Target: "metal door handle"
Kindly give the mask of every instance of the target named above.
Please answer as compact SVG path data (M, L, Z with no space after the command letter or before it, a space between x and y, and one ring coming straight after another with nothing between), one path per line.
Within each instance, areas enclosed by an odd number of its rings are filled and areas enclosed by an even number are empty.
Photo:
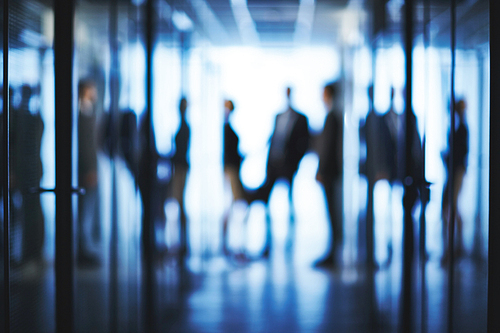
M33 187L29 189L29 193L33 194L38 193L55 192L55 188L49 189L38 187ZM72 188L72 193L79 195L84 195L86 192L85 188L79 187L75 187L77 188Z

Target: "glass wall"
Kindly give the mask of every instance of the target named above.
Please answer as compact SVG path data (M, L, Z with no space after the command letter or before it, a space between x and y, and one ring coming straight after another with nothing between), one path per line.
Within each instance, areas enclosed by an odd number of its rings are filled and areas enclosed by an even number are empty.
M140 326L139 307L141 259L140 254L141 209L137 184L139 156L139 117L144 111L145 90L144 47L141 16L142 8L127 2L108 1L96 3L92 1L77 1L75 16L75 64L74 77L76 84L74 90L77 97L75 158L77 167L75 171L79 186L85 189L85 193L79 196L75 208L76 227L75 246L76 251L75 274L75 326L78 331L138 331Z
M73 79L73 100L72 147L73 202L70 208L74 220L73 310L74 327L77 332L202 331L332 330L429 331L486 331L488 234L489 150L489 1L337 1L259 1L75 0ZM1 112L2 195L0 254L0 326L8 318L10 332L56 331L55 120L55 113L54 12L51 0L9 0L8 5L8 34L0 27L2 38L9 38L8 60L8 82L4 82ZM283 139L293 134L287 127L297 118L278 118L294 110L305 116L308 146L292 172L272 180L270 160L276 157L271 148L276 133L286 128ZM333 115L338 121L340 166L338 182L326 185L319 169L329 141L327 126ZM237 168L227 169L225 139L230 128L236 136ZM4 225L9 225L9 248L4 247ZM9 206L9 219L4 221L4 202ZM328 206L337 194L337 206ZM338 246L337 231L344 235ZM9 155L4 149L9 135ZM0 1L3 11L7 0Z
M411 52L412 108L406 108L408 71L405 65L408 60L406 10L403 3L389 0L384 8L373 7L372 17L373 33L372 37L373 109L361 121L361 157L360 172L368 184L367 203L362 208L360 222L367 221L367 234L371 234L370 215L373 215L374 254L375 262L383 266L392 259L392 265L376 273L378 300L391 314L389 322L392 327L401 327L409 317L411 329L445 330L448 326L486 329L486 315L468 317L463 301L471 306L485 308L487 277L486 271L488 214L487 209L488 170L485 153L489 146L488 75L485 71L488 61L488 1L461 2L453 7L450 3L427 1L413 1L411 32ZM405 258L405 232L412 229L412 255ZM381 292L381 286L392 277L391 291ZM379 135L370 137L370 126L379 128ZM416 195L406 209L404 204L408 194ZM412 224L406 224L405 214L412 215ZM372 249L371 238L366 237L367 250ZM406 271L405 262L409 258L413 264ZM355 69L355 76L361 77L365 74ZM405 287L408 283L411 289L405 297ZM413 194L412 185L421 180ZM453 254L448 248L454 243Z
M54 150L54 88L53 83L54 71L52 45L53 27L53 17L51 5L38 1L9 1L9 98L10 198L10 327L13 332L35 331L42 327L49 331L55 329L54 240L54 197L52 193L43 191L43 189L53 189L55 185ZM31 320L25 320L28 313Z

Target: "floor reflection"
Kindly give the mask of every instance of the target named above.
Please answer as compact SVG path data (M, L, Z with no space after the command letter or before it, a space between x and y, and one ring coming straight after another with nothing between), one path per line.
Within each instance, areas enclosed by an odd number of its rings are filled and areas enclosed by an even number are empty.
M154 330L161 332L399 332L402 260L401 237L401 210L397 206L401 199L401 192L397 188L392 195L393 210L380 210L376 216L382 216L392 211L392 224L380 222L383 217L376 217L375 225L391 226L391 231L382 231L376 239L379 263L387 262L387 234L392 235L393 255L391 262L371 272L356 260L357 223L346 220L346 234L348 238L344 251L344 266L335 270L313 268L312 264L328 247L328 226L322 201L315 183L309 181L308 167L299 171L294 198L297 202L297 220L294 245L290 248L285 247L287 200L286 189L277 186L271 200L272 214L276 241L269 260L254 259L245 261L196 251L183 262L173 250L155 262ZM120 180L117 184L119 222L117 227L118 265L113 269L110 259L111 230L109 217L103 213L102 265L96 269L75 267L76 304L75 319L76 332L139 332L144 325L144 300L142 292L144 285L141 274L139 206L133 179L122 162L116 159L114 166ZM54 262L49 260L40 266L13 267L12 274L21 278L12 287L17 293L14 306L19 309L29 309L35 320L24 322L22 328L14 331L54 332ZM486 331L487 267L466 256L455 266L454 326L465 331ZM447 292L448 270L440 265L439 256L431 255L426 265L426 290L423 308L419 264L414 262L415 282L411 306L415 331L441 332L447 329ZM258 253L264 241L263 205L256 204L251 207L247 237L248 253ZM33 297L41 297L36 309L29 307ZM315 161L306 159L304 164L313 170ZM110 166L101 161L102 175ZM178 231L176 224L171 221L170 232ZM103 202L103 212L109 211L109 202ZM178 243L178 237L170 235L172 244ZM233 232L233 237L238 238L242 230ZM112 289L118 296L112 300ZM118 273L113 279L112 269Z

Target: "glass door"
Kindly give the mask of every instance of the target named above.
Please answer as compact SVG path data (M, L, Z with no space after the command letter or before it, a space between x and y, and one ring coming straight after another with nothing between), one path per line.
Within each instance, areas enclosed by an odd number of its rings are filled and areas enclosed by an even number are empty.
M9 282L10 286L9 305L10 332L43 331L55 331L54 232L55 210L53 190L55 185L54 132L54 62L52 46L53 32L53 16L52 5L40 0L8 1L8 83L8 96L9 136L9 225Z

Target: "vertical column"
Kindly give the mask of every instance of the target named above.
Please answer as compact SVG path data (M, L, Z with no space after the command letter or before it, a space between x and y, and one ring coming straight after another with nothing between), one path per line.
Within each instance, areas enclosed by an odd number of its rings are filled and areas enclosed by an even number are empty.
M142 193L144 206L143 209L142 234L143 255L144 261L143 269L144 277L144 311L145 329L148 333L154 331L154 322L155 318L154 311L154 274L153 270L154 240L154 234L151 211L152 209L151 205L152 179L153 175L149 172L145 177L145 185ZM152 112L153 100L152 81L153 61L152 57L153 45L153 0L147 0L146 5L146 13L145 17L146 31L146 112L144 120L145 124L145 134L144 151L145 165L149 168L152 164Z
M3 228L4 234L3 245L4 279L3 283L4 291L3 295L4 299L4 329L6 333L10 332L10 236L10 181L9 136L9 123L10 119L9 112L9 79L8 75L9 43L9 0L3 0L3 89L3 136L2 138L4 147L2 159L4 164L4 172L1 176L3 179L3 208L4 210L3 215L4 223Z
M420 191L421 211L420 216L419 239L419 254L421 273L421 305L420 309L421 313L421 332L427 332L427 296L426 273L427 254L426 245L426 222L425 215L429 192L428 189L428 185L425 176L426 154L426 125L429 102L428 89L425 93L424 129L422 143L422 177L423 181L421 185ZM426 88L429 81L429 61L428 52L430 41L429 31L430 29L430 7L431 5L430 0L424 0L423 41L424 39L425 65L425 86Z
M453 199L455 187L454 184L454 170L453 166L454 152L454 147L455 111L455 62L456 58L455 54L456 34L456 5L455 0L451 0L451 25L450 29L451 33L451 97L450 123L449 148L448 175L449 183L448 194L450 210L448 228L448 250L450 261L449 259L448 278L448 332L453 332L453 315L454 293L454 241L455 219L455 203Z
M404 37L406 82L405 111L404 115L405 123L405 171L403 205L404 210L403 233L403 261L402 284L402 314L401 331L406 332L411 331L413 326L412 314L413 269L412 271L414 246L413 241L414 233L413 218L411 212L414 202L413 198L415 187L412 173L410 169L412 165L412 137L413 133L410 126L412 119L412 71L413 31L413 0L406 0L404 8Z
M57 332L72 332L74 323L73 312L74 286L73 265L73 230L72 207L72 138L73 92L73 41L74 19L74 0L54 0L54 40L55 96L55 124L56 154L56 232L55 236L56 304L56 326Z
M500 332L500 316L498 316L498 310L500 306L500 267L498 264L500 260L500 223L500 173L497 171L500 170L500 130L500 113L496 110L500 110L500 74L500 65L498 61L500 54L500 43L498 38L500 29L500 23L497 16L500 15L500 2L495 0L489 0L490 18L490 59L495 59L490 62L490 157L489 190L489 229L488 260L488 332Z
M110 54L111 61L110 68L109 89L110 93L109 124L109 147L111 174L111 226L110 241L109 245L110 249L110 275L109 298L109 307L110 319L109 328L110 332L118 332L119 321L119 317L118 313L119 309L118 304L119 294L118 259L118 221L117 178L115 164L115 156L117 149L117 141L118 135L117 126L119 119L119 70L118 47L118 0L110 0L109 32Z

